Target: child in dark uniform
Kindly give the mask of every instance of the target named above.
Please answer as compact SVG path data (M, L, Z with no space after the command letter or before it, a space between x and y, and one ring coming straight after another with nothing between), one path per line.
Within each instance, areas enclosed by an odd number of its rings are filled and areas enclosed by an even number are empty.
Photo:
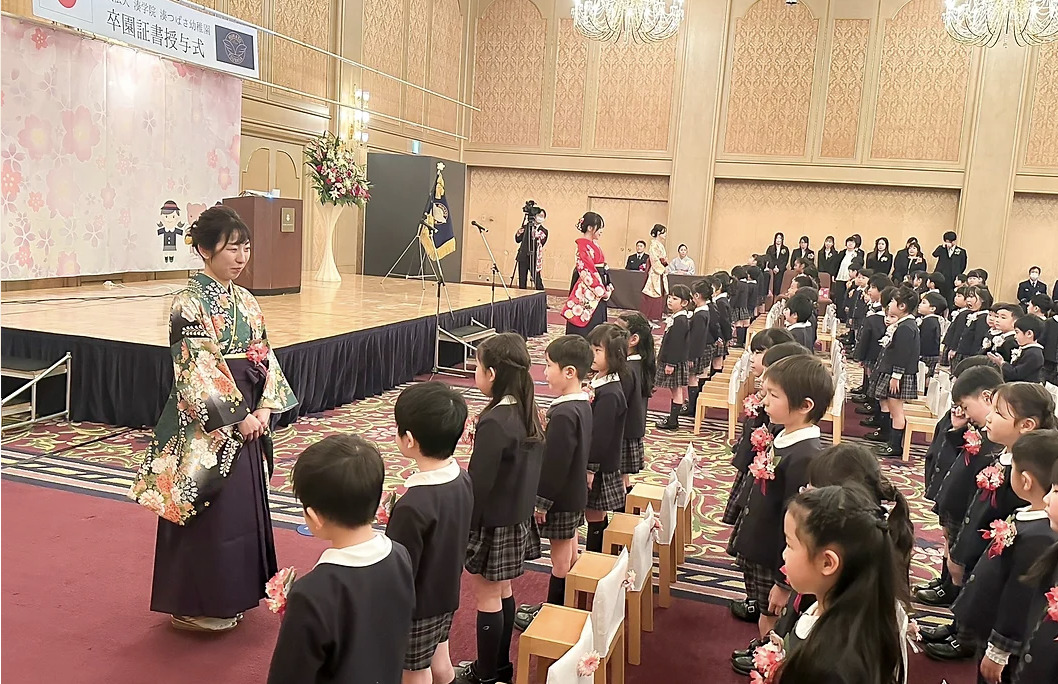
M808 482L808 467L812 459L822 450L818 423L824 416L833 398L833 382L831 374L816 357L799 355L783 359L768 367L763 379L764 407L773 423L783 425L784 429L774 440L771 451L760 451L748 470L753 477L747 502L738 527L734 545L739 566L744 574L747 601L733 601L731 607L733 613L746 612L753 604L760 614L759 633L763 637L774 627L778 613L788 602L790 589L781 570L783 542L782 530L784 507Z
M469 476L452 456L465 427L468 409L462 395L442 382L426 382L410 386L399 395L394 408L398 447L402 455L415 461L418 471L405 480L406 493L393 505L386 531L388 537L403 545L410 554L416 589L416 607L404 664L403 684L429 684L433 681L449 683L454 679L454 672L449 653L448 638L454 614L459 605L461 580L473 504L472 485Z
M748 304L751 323L759 314L759 310L761 306L761 296L759 284L763 276L760 268L755 265L750 265L746 269L750 286L748 289Z
M882 349L879 343L886 331L885 312L896 290L887 276L879 274L872 277L867 290L867 296L870 301L865 319L857 336L856 344L852 353L852 358L860 363L863 369L863 394L870 385L871 378L877 371L877 367ZM861 425L881 429L882 421L881 402L873 398L867 397L864 406L872 412L869 418L861 421ZM888 435L878 435L883 441L887 441Z
M919 300L919 295L909 288L901 287L892 295L887 315L896 322L889 326L880 343L883 349L869 395L882 402L882 427L889 429L890 439L878 452L880 456L898 458L902 456L904 434L906 427L903 403L917 398L917 375L920 352L919 329L912 314Z
M988 358L999 367L1006 382L1022 381L1027 382L1040 383L1044 382L1044 366L1045 360L1043 347L1038 341L1044 330L1044 322L1034 316L1028 315L1020 317L1015 324L1015 339L1019 346L1011 352L1009 361L1005 361L999 353L989 353Z
M942 342L942 365L956 366L954 359L961 336L965 329L968 317L971 312L966 302L966 298L969 292L969 286L961 286L955 290L953 308L951 312L951 322L944 335Z
M934 292L929 292L922 296L918 309L919 317L918 321L920 337L920 360L927 366L927 377L933 377L940 359L941 331L943 317L947 310L947 302L941 294Z
M992 304L992 296L986 287L973 286L967 289L966 302L969 308L969 312L965 319L965 325L960 335L953 361L954 365L966 357L984 353L984 342L988 334L988 312Z
M291 475L293 489L303 507L305 520L313 536L331 543L314 568L291 585L267 679L269 684L287 684L291 682L333 683L357 681L400 682L416 603L412 566L407 549L371 528L382 495L385 467L377 450L358 435L331 435L307 448L298 458Z
M1052 544L1032 566L1022 580L1034 589L1027 613L1028 632L1025 637L1021 655L1012 680L1016 684L1033 684L1058 681L1058 620L1055 613L1058 596L1058 542ZM1052 485L1048 494L1044 499L1045 508L1051 531L1058 534L1058 462L1052 467L1050 478ZM1045 442L1045 448L1053 454L1058 448L1058 432L1050 431L1033 437L1033 441Z
M618 317L617 324L629 332L629 344L627 361L627 372L623 381L627 407L624 436L621 453L621 473L626 492L631 490L630 475L637 474L643 469L645 451L643 441L645 437L648 403L653 393L653 381L656 371L656 361L654 349L654 341L650 324L641 313L624 313Z
M726 273L721 272L718 276L711 276L707 278L714 291L711 308L715 311L719 328L719 335L710 373L710 377L722 371L724 362L728 354L728 345L732 337L732 309L729 297L729 288L732 281Z
M686 286L677 284L671 287L667 300L667 304L671 317L663 337L658 353L656 374L654 380L654 387L667 389L671 394L671 402L670 413L667 420L658 422L657 427L664 430L679 430L679 416L685 396L684 390L688 384L689 378L687 362L688 357L689 309L691 302L691 291Z
M788 330L796 341L814 353L814 346L812 341L811 324L810 317L814 316L816 304L803 294L795 294L787 300L786 307L784 311Z
M710 302L714 291L708 281L700 280L694 283L692 290L692 303L694 307L690 317L688 336L688 393L687 404L681 415L695 416L697 397L708 379L717 347L719 325L711 320Z
M530 357L524 339L513 333L501 333L485 340L477 348L476 386L490 401L478 416L473 438L474 444L468 468L474 491L474 504L465 567L473 582L477 606L477 659L457 669L457 682L474 684L512 681L513 675L510 652L516 609L510 580L523 575L525 561L540 558L540 545L532 520L535 507L544 449L544 434L535 400Z
M564 605L566 575L577 559L578 530L584 521L588 492L585 482L591 445L592 423L592 410L587 393L583 391L582 384L590 371L593 360L593 351L587 340L577 335L566 335L553 340L546 349L545 381L556 396L547 412L544 461L542 466L534 516L539 536L549 540L551 569L546 602L557 605ZM520 606L516 619L516 627L524 631L543 604Z
M591 400L593 425L587 475L588 493L585 515L588 522L586 550L601 553L603 532L608 524L608 512L624 510L626 492L621 473L621 452L627 408L622 379L627 374L626 361L629 337L627 331L613 324L604 324L592 331L588 338L594 357L592 368L596 374L590 385L593 396Z
M744 347L751 317L751 301L755 283L750 282L746 266L734 266L731 271L732 276L738 283L738 297L732 314L735 327L735 346Z
M960 624L960 637L976 646L981 682L1010 681L1018 666L1019 656L1029 634L1026 616L1037 588L1023 577L1058 539L1048 520L1045 499L1053 484L1051 476L1058 459L1058 444L1054 443L1054 431L1035 431L1018 438L1010 455L1010 498L1016 502L1007 514L984 525L983 532L975 530L975 537L990 537L983 540L981 558L951 610Z
M990 342L986 340L985 344L987 352L997 354L1008 364L1011 360L1011 354L1018 346L1015 336L1015 324L1018 318L1023 317L1024 311L1019 304L1001 303L992 307L997 334L992 336Z

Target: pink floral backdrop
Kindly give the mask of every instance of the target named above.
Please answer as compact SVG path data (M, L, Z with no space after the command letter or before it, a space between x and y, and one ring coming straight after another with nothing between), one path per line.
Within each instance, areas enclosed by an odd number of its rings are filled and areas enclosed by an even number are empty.
M144 53L3 17L0 47L0 103L2 120L0 186L4 226L0 243L0 279L15 279L196 268L200 263L185 244L181 232L207 207L238 192L241 104L241 83L237 78L172 62ZM177 248L164 251L163 222Z

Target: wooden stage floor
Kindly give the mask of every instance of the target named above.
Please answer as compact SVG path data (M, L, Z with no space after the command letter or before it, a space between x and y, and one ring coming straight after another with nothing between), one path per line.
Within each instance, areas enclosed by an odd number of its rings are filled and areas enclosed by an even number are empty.
M168 324L172 295L183 287L185 281L169 280L130 284L119 288L106 288L102 285L36 290L4 293L0 299L0 324L6 328L119 341L168 348ZM392 277L383 281L382 277L345 275L340 283L327 283L311 280L311 274L305 273L300 294L259 297L272 344L276 348L337 336L431 316L436 313L436 283ZM488 304L491 300L490 287L474 284L448 284L446 288L454 311ZM532 296L534 291L510 289L512 298ZM503 289L497 284L496 303L507 301ZM441 312L448 313L448 300L442 291Z

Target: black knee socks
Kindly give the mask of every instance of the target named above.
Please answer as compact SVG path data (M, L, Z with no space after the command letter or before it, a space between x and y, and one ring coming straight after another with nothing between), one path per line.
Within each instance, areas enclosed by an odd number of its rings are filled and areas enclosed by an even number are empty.
M514 622L516 611L516 604L513 595L502 599L502 604L503 626L501 633L497 663L498 668L511 665L510 652L514 626Z
M494 679L497 675L498 661L505 623L503 610L495 612L477 612L477 658L474 668L476 673L483 679Z
M564 605L564 601L566 578L561 578L551 575L549 579L547 603L557 605Z
M690 386L688 389L688 405L692 411L695 409L697 403L697 399L701 391L701 386Z
M585 550L592 552L602 552L603 536L604 531L608 525L608 520L604 520L599 522L588 522L588 528Z
M671 403L670 408L670 413L668 421L672 425L678 425L679 420L679 416L682 409L682 405L677 403Z

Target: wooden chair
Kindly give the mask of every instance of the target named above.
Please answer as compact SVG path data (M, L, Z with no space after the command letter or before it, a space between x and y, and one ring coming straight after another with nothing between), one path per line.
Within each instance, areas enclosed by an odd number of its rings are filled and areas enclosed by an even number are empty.
M637 572L637 578L644 582L644 606L642 616L642 631L653 632L653 591L652 587L653 565L653 536L648 533L647 540L646 566L642 569L640 565L645 560L635 553L635 533L644 520L648 520L653 530L655 514L649 504L643 517L625 513L616 513L611 516L611 521L604 532L603 541L603 552L618 555L624 547L631 550L630 565ZM631 605L628 613L632 614Z
M689 444L685 455L675 470L677 480L679 484L677 492L677 522L675 534L676 538L676 565L680 567L686 560L686 546L692 543L693 535L693 510L691 505L694 493L694 471L696 464L695 454L693 445Z
M564 606L557 606L545 603L537 616L519 639L519 651L516 683L528 683L532 656L547 660L558 660L578 644L586 625L590 624L593 635L593 649L600 654L601 661L594 677L595 684L605 684L607 670L609 666L614 684L624 684L625 650L624 646L625 594L624 582L628 571L628 553L626 549L617 558L611 570L597 582L592 610L588 612Z
M659 605L664 608L671 607L671 585L676 581L675 524L678 517L677 503L676 499L678 483L674 473L669 484L665 488L637 483L626 499L626 513L644 513L649 507L658 509L662 530L656 543L659 560ZM604 531L604 549L606 542L606 536Z
M546 684L593 684L594 676L579 676L578 669L581 661L593 651L594 635L590 615L586 620L581 632L581 636L573 646L547 669Z

